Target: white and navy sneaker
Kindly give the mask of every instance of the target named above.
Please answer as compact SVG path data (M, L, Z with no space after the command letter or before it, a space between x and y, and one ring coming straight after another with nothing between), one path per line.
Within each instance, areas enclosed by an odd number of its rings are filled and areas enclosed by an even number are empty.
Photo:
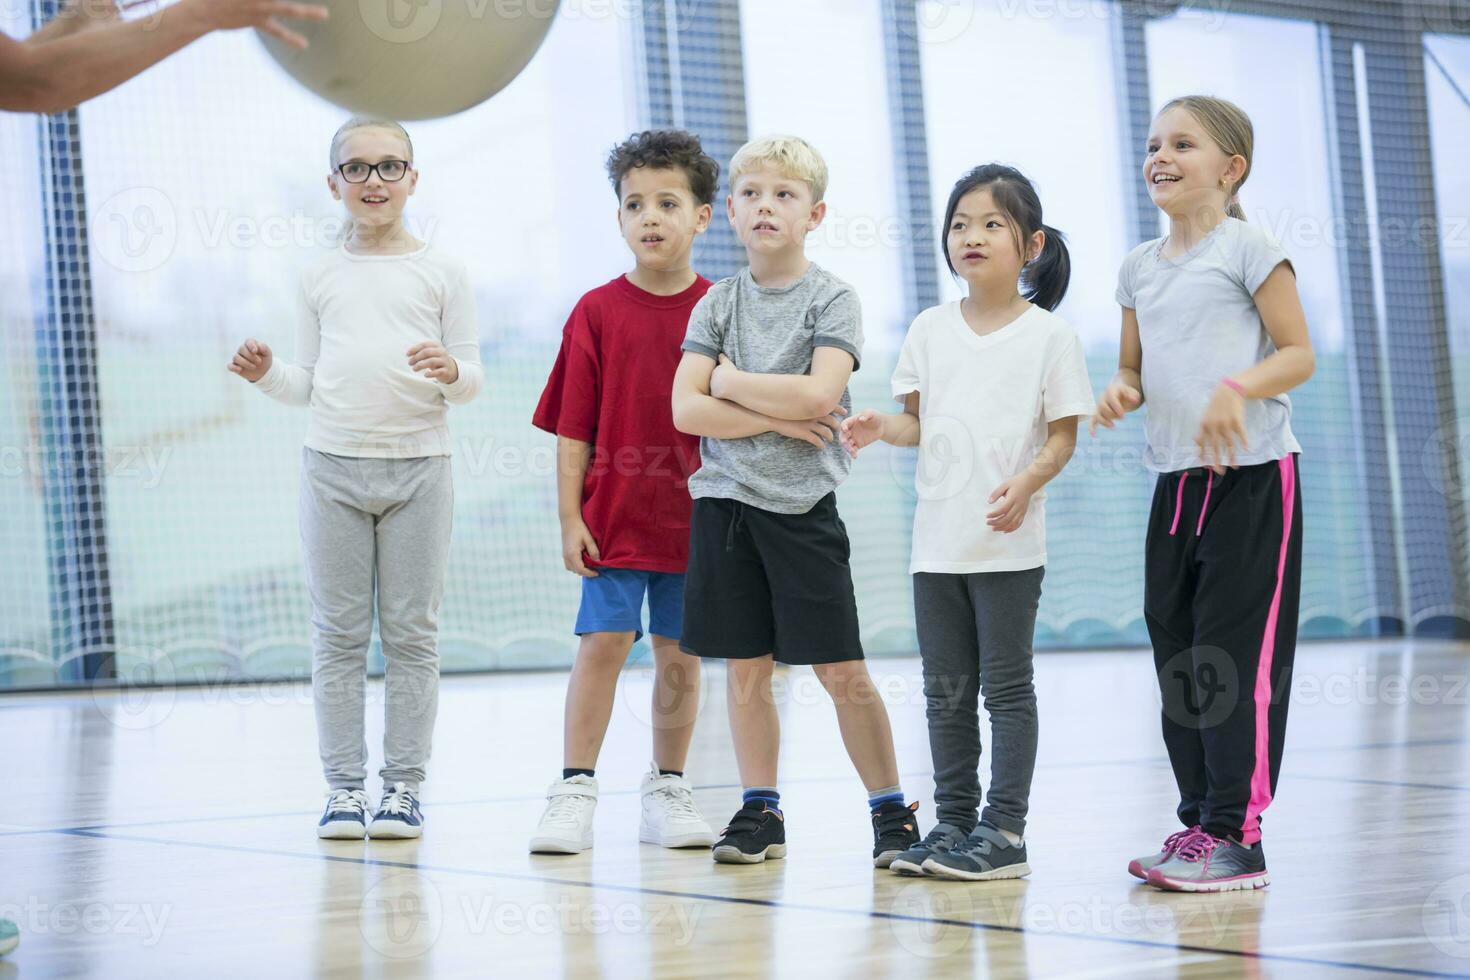
M552 783L547 794L548 803L529 847L531 853L575 854L591 848L593 843L593 819L598 797L598 784L594 777L578 774Z
M690 784L684 776L660 774L655 764L643 777L641 786L642 808L639 836L640 841L669 848L706 847L713 845L716 836L695 805Z
M319 839L344 840L362 840L366 834L366 817L369 804L366 793L362 790L339 789L330 792L326 806L317 828Z
M377 812L367 830L368 837L375 839L416 839L422 835L423 818L416 795L407 789L404 783L398 782L385 792Z

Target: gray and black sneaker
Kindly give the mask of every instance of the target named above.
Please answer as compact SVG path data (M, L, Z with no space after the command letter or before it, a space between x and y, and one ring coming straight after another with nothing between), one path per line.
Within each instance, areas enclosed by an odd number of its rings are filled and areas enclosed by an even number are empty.
M1151 869L1147 877L1148 883L1164 890L1195 892L1214 892L1255 889L1270 884L1261 842L1247 846L1229 838L1217 838L1201 830L1187 839L1180 845L1171 859Z
M922 866L925 860L934 854L948 851L963 844L968 836L964 830L947 823L940 823L935 826L923 840L904 851L894 858L889 866L893 872L903 875L917 876L925 874Z
M715 862L748 864L764 862L767 858L776 859L786 857L787 849L784 833L784 816L778 811L770 808L761 800L753 800L745 803L733 817L711 849Z
M891 801L883 804L871 814L874 837L873 861L876 868L888 868L896 857L916 844L920 837L918 830L916 813L919 806L918 800L907 806L899 802Z
M1185 830L1179 831L1167 837L1163 843L1161 850L1155 854L1133 859L1128 866L1129 874L1142 880L1147 881L1149 871L1171 859L1182 844L1193 835L1201 833L1202 829L1198 824Z
M923 862L922 869L933 876L970 881L979 881L1018 878L1030 874L1025 843L1012 845L1000 830L982 821L961 845L949 851L933 854Z

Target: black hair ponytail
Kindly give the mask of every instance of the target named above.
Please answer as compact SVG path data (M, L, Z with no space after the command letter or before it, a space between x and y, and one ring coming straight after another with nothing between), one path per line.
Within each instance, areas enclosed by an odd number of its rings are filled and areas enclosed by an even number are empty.
M1021 281L1025 288L1025 298L1032 303L1050 311L1055 309L1061 302L1066 293L1070 278L1070 255L1063 234L1053 227L1043 224L1040 229L1044 234L1044 244L1039 254L1021 270Z
M1045 240L1041 253L1021 268L1020 282L1027 300L1047 310L1054 310L1066 295L1070 277L1070 257L1062 232L1043 223L1039 198L1031 181L1013 167L995 163L977 166L964 175L952 188L940 232L940 247L952 275L958 275L949 256L948 232L960 199L973 190L989 188L997 207L1009 217L1017 235L1017 249L1024 251L1036 231L1044 232Z

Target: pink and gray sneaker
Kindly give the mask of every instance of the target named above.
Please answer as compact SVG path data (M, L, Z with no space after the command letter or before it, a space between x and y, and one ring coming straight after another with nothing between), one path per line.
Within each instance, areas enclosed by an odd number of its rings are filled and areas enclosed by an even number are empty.
M1179 844L1172 858L1148 870L1147 880L1150 885L1166 890L1192 892L1217 892L1254 889L1270 884L1261 842L1247 846L1232 839L1214 837L1204 830L1191 835Z
M1187 829L1174 833L1166 838L1161 849L1157 854L1140 857L1130 861L1128 868L1129 874L1147 882L1148 873L1151 869L1171 859L1182 843L1191 836L1203 832L1199 824Z

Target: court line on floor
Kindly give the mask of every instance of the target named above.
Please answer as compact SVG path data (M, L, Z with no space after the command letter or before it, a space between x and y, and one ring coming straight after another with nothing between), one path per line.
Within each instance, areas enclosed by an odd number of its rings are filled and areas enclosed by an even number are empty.
M236 845L166 839L75 829L55 832L64 836L187 847L198 849L387 868L554 885L597 891L606 891L743 906L963 928L974 931L997 932L1045 938L1057 938L1161 950L1205 954L1272 963L1286 963L1418 977L1464 977L1460 974L1414 968L1387 966L1263 952L1239 950L1088 933L1048 932L1017 926L882 911L875 909L856 909L665 889L481 869L470 869L420 863L279 850Z
M22 830L0 831L1 838L84 830L133 829L138 828L291 817L304 817L316 814L317 810L290 810L271 812L94 824L57 827L38 827ZM1353 777L1312 774L1288 773L1284 778L1451 792L1470 792L1470 787L1441 784L1404 782ZM1315 752L1370 751L1383 749L1416 748L1466 744L1462 739L1437 739L1387 743L1366 743L1361 745L1310 747L1296 750L1297 754ZM1167 758L1159 756L1122 760L1096 760L1080 763L1050 763L1038 765L1036 769L1070 769L1116 767L1167 764ZM532 795L476 798L430 802L430 808L539 802L544 796ZM806 785L839 782L851 779L850 775L785 780L782 785ZM740 784L698 784L693 789L700 792L740 789ZM631 796L640 793L639 789L601 791L601 797ZM933 778L931 772L901 774L902 781Z

